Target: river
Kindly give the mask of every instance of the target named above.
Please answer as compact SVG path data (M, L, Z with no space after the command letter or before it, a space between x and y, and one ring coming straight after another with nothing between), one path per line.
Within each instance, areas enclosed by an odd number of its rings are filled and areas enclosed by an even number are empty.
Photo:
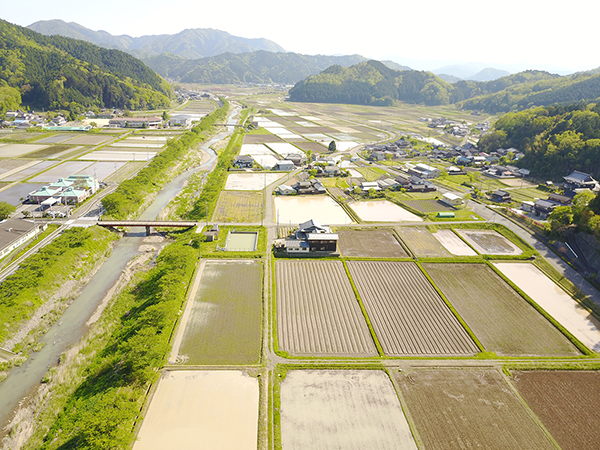
M88 330L86 323L97 308L106 294L117 281L128 262L140 253L138 249L144 240L145 232L129 232L116 243L110 256L98 271L90 280L79 295L65 311L60 319L40 340L45 346L38 352L34 352L24 364L11 370L7 378L0 385L0 439L5 435L5 428L18 405L33 393L48 370L57 363L61 354L70 347L78 343ZM194 173L200 170L212 171L217 156L210 146L232 133L239 108L235 108L228 118L228 131L221 133L202 145L202 149L210 155L210 160L201 166L193 168L181 174L164 187L153 202L139 217L143 220L154 220L160 212L179 192L187 179Z

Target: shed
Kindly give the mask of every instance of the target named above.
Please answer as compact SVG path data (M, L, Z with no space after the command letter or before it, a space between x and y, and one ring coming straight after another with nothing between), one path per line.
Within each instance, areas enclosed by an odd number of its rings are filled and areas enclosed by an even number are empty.
M463 201L461 197L452 193L445 193L440 200L442 202L448 204L446 205L455 206L460 205L464 202Z
M438 212L437 215L438 218L453 218L455 217L455 213L453 212Z

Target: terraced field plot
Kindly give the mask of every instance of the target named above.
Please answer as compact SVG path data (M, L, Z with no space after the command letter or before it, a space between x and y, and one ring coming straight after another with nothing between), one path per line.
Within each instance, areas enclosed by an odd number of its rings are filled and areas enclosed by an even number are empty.
M370 261L348 261L347 265L377 336L385 354L389 356L450 355L473 355L479 352L478 348L442 299L415 263L408 262Z
M366 230L362 231L354 230L338 230L339 239L338 246L343 256L348 257L383 258L407 258L408 255L390 230Z
M600 322L532 264L526 263L510 263L496 263L495 266L509 279L586 346L596 352L600 352Z
M497 450L536 449L555 449L554 445L509 387L500 373L495 370L424 368L395 374L398 381L409 412L425 448L435 450L472 449L476 448Z
M451 256L447 249L425 228L403 227L397 227L396 230L404 242L416 257L447 257Z
M259 385L256 378L252 378L239 371L168 371L163 374L144 420L133 448L139 450L185 449L197 448L216 449L257 450Z
M522 250L503 236L494 230L469 230L463 229L457 231L471 246L481 254L504 255L518 255L522 253Z
M478 254L456 235L452 230L446 229L441 229L436 232L432 234L448 251L454 255L459 256L475 256Z
M244 192L236 191L222 191L215 209L212 220L216 222L260 222L262 217L263 203L263 192L249 191Z
M549 322L487 266L483 264L424 264L424 268L487 350L505 356L529 355L534 356L571 356L580 354L576 348Z
M195 298L186 306L185 317L182 321L183 334L179 335L180 345L172 352L177 354L177 362L192 365L205 364L252 364L257 362L260 356L261 341L262 267L257 261L239 261L206 261L201 274L200 285Z
M116 148L108 147L112 150L101 150L88 153L78 159L85 160L110 161L147 161L152 159L157 153L153 151L141 151L137 149Z
M71 175L79 173L89 167L93 163L88 161L68 161L61 164L28 180L33 183L51 183L61 178L66 178Z
M267 186L286 175L279 173L234 173L229 175L225 186L225 190L246 190L244 191L253 190L258 191L263 190Z
M376 201L365 201L348 203L349 205L362 220L370 222L398 222L405 221L422 222L423 219L408 211L392 202L385 200L378 200Z
M560 445L563 450L596 450L600 441L600 407L600 373L596 371L522 371L513 373L513 383L525 401Z
M281 436L282 448L286 450L327 449L357 450L362 449L416 450L416 446L394 389L389 378L384 372L365 370L320 370L316 371L290 371L281 386Z
M337 261L280 261L276 261L277 305L277 331L279 348L293 355L350 356L376 356L377 352L368 328L345 271L342 263Z
M24 144L7 144L0 146L0 157L8 158L9 157L17 157L40 150L48 146L46 145Z
M456 210L454 208L434 199L422 199L420 200L403 200L402 202L413 209L414 209L423 213L446 212L451 212Z

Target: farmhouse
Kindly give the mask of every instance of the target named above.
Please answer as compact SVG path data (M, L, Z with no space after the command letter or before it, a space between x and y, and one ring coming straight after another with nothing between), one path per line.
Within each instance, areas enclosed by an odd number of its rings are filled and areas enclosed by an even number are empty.
M587 188L593 191L597 191L599 188L598 182L588 174L575 170L569 176L564 177L565 183L565 187L569 189L576 189Z
M34 223L23 219L8 219L0 223L0 258L2 258L23 244L31 239L37 234L46 229L47 224Z
M509 193L503 190L497 190L491 194L490 195L490 200L494 202L509 202L511 201L511 197Z
M252 157L248 155L239 155L234 158L233 167L241 169L242 168L252 168L254 161Z
M275 251L284 252L290 255L315 254L318 255L328 255L335 254L337 250L337 242L339 238L338 234L332 232L330 227L319 223L311 219L308 221L300 224L292 236L275 241Z

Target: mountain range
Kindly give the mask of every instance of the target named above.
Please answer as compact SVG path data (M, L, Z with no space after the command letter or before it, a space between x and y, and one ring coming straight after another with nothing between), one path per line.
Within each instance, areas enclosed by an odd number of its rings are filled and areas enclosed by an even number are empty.
M150 57L165 53L169 53L189 59L195 59L212 56L224 53L241 53L262 50L273 52L285 52L285 50L277 44L267 39L249 39L235 36L223 31L211 29L187 29L173 35L149 35L138 37L133 37L126 35L114 36L104 31L94 31L73 22L67 22L60 20L37 21L27 27L44 35L59 35L76 39L84 40L103 47L119 49L140 57Z

